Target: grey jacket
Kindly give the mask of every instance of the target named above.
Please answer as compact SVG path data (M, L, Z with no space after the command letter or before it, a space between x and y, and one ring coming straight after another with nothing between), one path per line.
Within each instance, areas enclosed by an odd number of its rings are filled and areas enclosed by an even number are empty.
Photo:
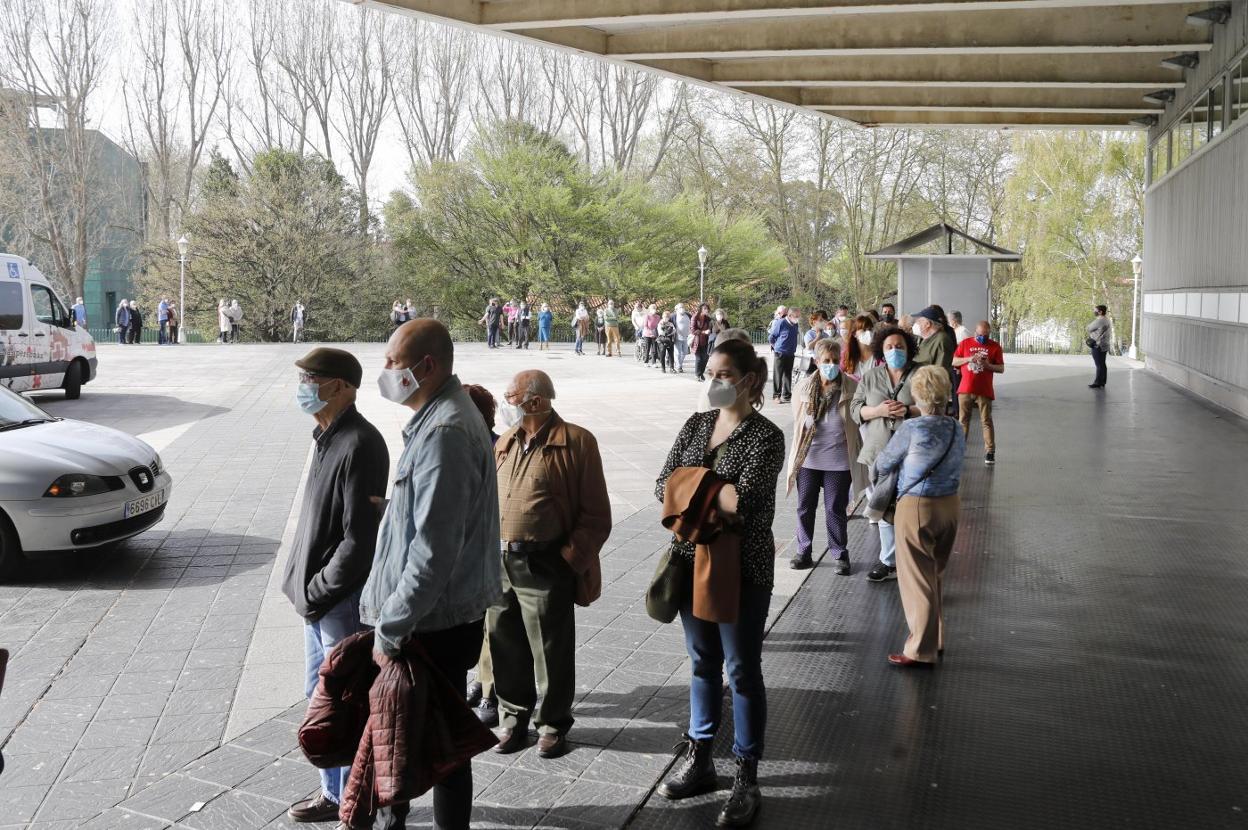
M1111 334L1112 328L1109 319L1105 316L1097 316L1086 328L1087 335L1096 343L1098 348L1102 351L1108 351L1111 343Z
M860 414L864 406L876 406L891 397L908 406L914 405L910 387L910 378L915 367L911 368L903 378L899 389L895 390L886 366L877 366L867 371L858 385L850 404L850 414L854 422L862 426L862 448L856 461L870 468L876 457L888 443L902 419L894 418L877 418L865 422Z
M391 499L381 525L372 571L363 589L360 605L361 621L376 628L377 649L394 656L414 632L439 631L483 619L486 609L502 599L502 581L497 483L491 440L480 414L454 375L412 418L403 431L405 446L398 463Z

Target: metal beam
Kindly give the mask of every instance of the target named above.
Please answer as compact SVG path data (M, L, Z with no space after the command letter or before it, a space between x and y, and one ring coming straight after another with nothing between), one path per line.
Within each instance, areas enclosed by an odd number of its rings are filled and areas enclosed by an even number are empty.
M480 23L485 27L501 30L583 27L634 27L713 23L775 19L795 20L804 18L925 12L941 14L992 11L1084 8L1092 7L1173 5L1175 0L734 0L614 0L509 0L505 2L485 2L481 4Z
M840 110L826 113L865 126L884 126L902 128L973 127L1023 129L1082 129L1089 128L1123 130L1135 130L1142 129L1129 123L1134 116L1125 116L1101 114L1087 114L1074 117L1065 113L1014 113L962 111L868 110Z

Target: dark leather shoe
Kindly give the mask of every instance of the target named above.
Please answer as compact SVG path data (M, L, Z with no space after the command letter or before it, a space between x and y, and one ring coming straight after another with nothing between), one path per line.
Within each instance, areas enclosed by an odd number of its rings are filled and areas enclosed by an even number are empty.
M513 754L526 748L528 744L528 730L527 724L512 728L503 728L497 734L499 741L493 751L498 754Z
M483 687L481 683L477 682L473 682L467 687L466 700L467 705L471 708L475 708L481 701L483 696Z
M887 659L890 664L902 667L919 667L930 668L933 664L921 661L914 660L903 654L899 653L897 654L889 654Z
M474 713L480 722L486 726L491 728L496 727L499 723L498 703L496 697L488 697L481 700L477 706L473 709Z
M339 815L339 805L320 793L316 798L296 804L289 808L287 815L292 822L301 823L310 823L327 822L337 819Z
M570 751L570 746L567 741L565 733L546 733L540 735L537 742L537 754L539 758L550 759L561 757Z

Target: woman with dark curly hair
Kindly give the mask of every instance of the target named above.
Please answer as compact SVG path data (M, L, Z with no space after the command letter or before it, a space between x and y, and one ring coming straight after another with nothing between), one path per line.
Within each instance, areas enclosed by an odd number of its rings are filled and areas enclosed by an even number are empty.
M749 344L731 339L716 346L708 363L710 411L691 416L679 433L656 484L656 497L662 502L670 476L679 467L709 467L724 483L717 496L717 506L740 539L740 594L735 623L713 623L694 616L691 585L681 604L680 616L692 665L689 726L675 773L658 788L661 796L681 800L715 788L717 782L710 750L721 720L724 668L731 684L737 771L732 790L720 813L718 827L742 827L752 822L762 801L757 782L757 763L762 756L766 721L766 696L761 663L762 645L774 578L775 543L772 531L777 479L785 459L784 433L760 412L768 366ZM674 540L672 554L693 562L694 544Z

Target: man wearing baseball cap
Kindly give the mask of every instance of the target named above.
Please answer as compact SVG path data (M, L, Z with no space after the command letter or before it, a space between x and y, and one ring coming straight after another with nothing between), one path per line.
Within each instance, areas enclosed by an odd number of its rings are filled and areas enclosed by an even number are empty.
M362 366L352 354L341 349L317 347L294 364L300 371L295 403L316 421L314 457L309 470L296 536L285 567L283 590L305 622L306 695L311 696L317 685L319 670L326 654L342 639L365 628L360 621L359 603L362 587L370 574L389 469L388 449L380 432L355 409L356 393L362 381ZM338 819L339 801L351 768L321 769L321 791L315 798L293 805L287 814L293 822L324 822Z

